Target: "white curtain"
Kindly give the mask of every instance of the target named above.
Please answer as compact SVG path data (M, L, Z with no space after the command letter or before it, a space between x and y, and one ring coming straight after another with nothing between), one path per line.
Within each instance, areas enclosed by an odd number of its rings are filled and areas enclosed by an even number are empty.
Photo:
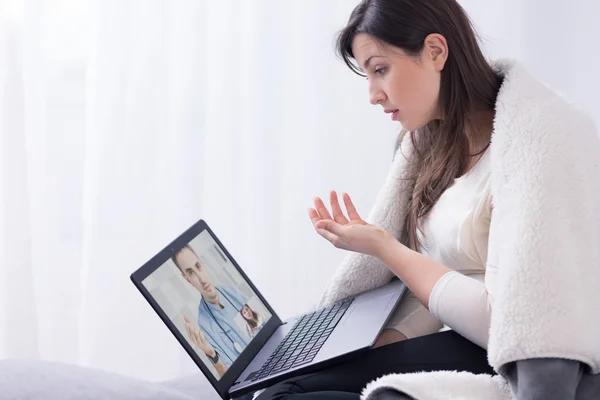
M86 365L153 380L167 379L196 371L195 366L130 282L128 275L199 218L205 218L282 319L305 310L315 303L327 280L344 255L315 234L305 212L316 195L326 198L329 189L349 192L365 217L387 172L398 127L368 102L366 81L353 75L333 53L333 34L345 24L356 0L237 0L0 0L0 358L34 358ZM547 82L580 103L600 123L598 57L593 45L600 29L593 19L600 7L586 1L463 1L475 22L490 57L517 57Z

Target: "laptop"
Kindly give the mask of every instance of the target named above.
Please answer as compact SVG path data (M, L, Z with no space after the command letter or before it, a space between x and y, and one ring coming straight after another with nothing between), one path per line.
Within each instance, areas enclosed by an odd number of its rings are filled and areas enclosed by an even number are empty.
M267 387L293 376L304 374L347 359L372 347L392 312L406 289L398 279L379 288L335 303L320 309L282 321L269 303L251 281L203 219L192 226L131 275L131 280L223 399L235 398Z

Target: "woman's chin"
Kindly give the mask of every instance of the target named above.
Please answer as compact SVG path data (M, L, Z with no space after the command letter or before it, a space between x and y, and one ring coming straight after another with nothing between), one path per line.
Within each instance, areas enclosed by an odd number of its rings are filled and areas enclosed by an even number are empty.
M405 118L400 118L397 122L401 125L402 129L409 131L411 131L416 128L415 127L413 123Z
M405 121L398 121L402 129L410 132L414 130L415 129L414 126L409 123Z

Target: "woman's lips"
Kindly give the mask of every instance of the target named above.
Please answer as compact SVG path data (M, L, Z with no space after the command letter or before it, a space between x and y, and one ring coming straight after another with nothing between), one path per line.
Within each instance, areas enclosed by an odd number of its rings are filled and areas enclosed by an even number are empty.
M399 110L395 109L387 109L383 111L387 114L391 114L391 119L395 121L397 121L399 117Z

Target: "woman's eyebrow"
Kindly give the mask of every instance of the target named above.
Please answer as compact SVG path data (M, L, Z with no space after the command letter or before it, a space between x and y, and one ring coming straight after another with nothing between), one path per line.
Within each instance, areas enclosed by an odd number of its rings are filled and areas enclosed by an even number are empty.
M364 66L364 70L368 69L370 61L374 58L381 57L383 56L377 55L372 55L365 61Z

